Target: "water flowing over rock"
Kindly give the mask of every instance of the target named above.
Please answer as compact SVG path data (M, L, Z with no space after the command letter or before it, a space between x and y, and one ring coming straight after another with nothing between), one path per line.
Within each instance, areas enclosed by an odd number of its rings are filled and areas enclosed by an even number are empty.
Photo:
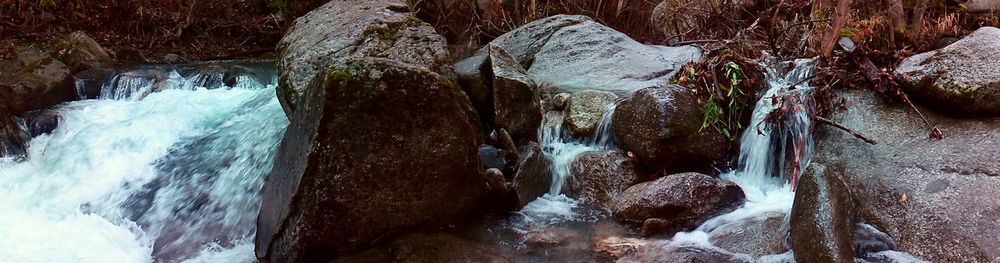
M1000 231L1000 203L986 193L1000 192L1000 138L1000 124L990 119L954 119L923 110L928 119L944 132L944 140L928 141L928 131L920 119L904 105L882 103L873 95L860 92L838 92L850 106L844 111L835 113L831 119L879 141L878 145L869 145L844 132L828 127L817 127L817 150L815 160L837 169L845 182L850 186L862 219L893 237L899 250L933 262L989 262L999 257Z
M590 90L586 90L577 93L573 93L567 102L566 110L565 125L574 136L585 138L593 135L606 110L617 100L618 96L610 92L606 92Z
M300 18L281 43L279 69L282 80L278 93L291 123L279 149L274 168L265 184L262 210L258 220L257 255L264 261L322 261L356 251L381 236L415 228L440 226L471 217L483 208L490 191L477 152L483 137L478 127L479 122L468 98L450 79L438 73L446 53L442 37L434 33L430 26L413 17L402 1L333 1ZM311 77L309 85L301 85Z
M570 171L572 175L567 186L569 194L573 197L588 203L597 204L603 207L612 207L614 198L629 187L635 184L640 178L634 161L621 151L592 151L580 154L571 164Z
M368 57L378 57L427 67L430 71L449 76L451 71L445 39L434 31L433 27L413 16L405 2L401 0L377 0L373 1L343 0L328 3L299 18L277 45L277 50L280 55L278 66L280 76L278 90L279 98L288 116L298 109L299 103L298 99L308 96L305 91L313 77L331 65L349 66L347 62Z
M947 113L954 113L977 116L1000 116L1000 66L997 57L1000 52L1000 29L992 27L984 27L977 30L970 35L942 49L913 56L903 61L897 68L895 73L904 81L906 90L928 106Z
M854 261L853 238L854 227L856 222L850 190L837 173L818 163L814 163L807 168L798 184L790 220L790 237L796 261L801 262L828 262L849 263Z
M612 209L613 216L620 221L636 224L644 224L655 223L658 231L644 234L662 234L693 227L712 217L732 211L742 204L744 200L744 193L736 184L697 173L684 173L665 176L657 180L638 184L627 189L616 197L615 204Z
M709 238L712 244L731 252L738 253L747 254L757 258L767 255L778 254L785 252L789 250L785 243L787 235L788 229L786 217L786 213L778 211L773 211L761 214L736 222L724 225L712 231Z
M693 95L685 88L674 85L648 88L637 91L632 97L620 102L614 112L612 126L615 137L623 149L634 152L641 164L651 168L665 167L667 171L706 170L715 161L724 159L727 145L725 139L721 134L710 131L701 131L703 116Z
M552 164L552 160L545 154L537 143L531 142L518 151L521 155L518 164L517 172L512 181L515 193L518 197L520 207L536 198L548 193L553 179L551 168Z

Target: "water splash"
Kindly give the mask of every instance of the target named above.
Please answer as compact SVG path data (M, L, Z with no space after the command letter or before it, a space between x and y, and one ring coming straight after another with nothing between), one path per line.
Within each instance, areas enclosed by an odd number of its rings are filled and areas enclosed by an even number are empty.
M28 159L22 162L0 160L0 220L0 258L17 262L178 262L184 260L195 262L253 262L254 221L258 211L260 190L273 159L274 150L282 137L287 121L276 98L273 85L265 85L255 79L233 78L243 84L223 83L207 88L197 81L161 81L158 92L148 93L150 81L133 78L127 81L121 75L104 86L114 88L105 99L72 102L59 107L60 125L50 134L41 135L29 141ZM174 80L183 73L174 71Z

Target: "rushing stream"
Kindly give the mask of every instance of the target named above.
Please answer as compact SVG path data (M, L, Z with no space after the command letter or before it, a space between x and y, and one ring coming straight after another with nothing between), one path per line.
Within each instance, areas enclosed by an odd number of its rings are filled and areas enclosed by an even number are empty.
M287 121L275 95L273 67L239 66L205 64L190 68L140 68L119 73L102 86L98 98L67 103L58 107L59 125L53 132L35 137L30 142L28 159L21 163L8 158L0 163L0 217L0 261L21 262L253 262L254 223L260 206L259 197L264 177L270 169L274 151L284 132ZM97 88L78 86L79 96L87 98L86 90Z

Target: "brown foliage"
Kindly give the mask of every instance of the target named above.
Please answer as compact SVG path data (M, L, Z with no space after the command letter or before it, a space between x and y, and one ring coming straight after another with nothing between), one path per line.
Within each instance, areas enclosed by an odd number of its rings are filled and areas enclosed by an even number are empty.
M204 59L230 56L272 49L294 18L326 2L321 0L290 1L284 6L269 6L269 0L244 1L156 0L0 0L0 39L4 39L3 46L15 43L51 43L74 31L83 31L106 47L116 52L119 59L138 62L158 60L164 53L175 53L190 59Z

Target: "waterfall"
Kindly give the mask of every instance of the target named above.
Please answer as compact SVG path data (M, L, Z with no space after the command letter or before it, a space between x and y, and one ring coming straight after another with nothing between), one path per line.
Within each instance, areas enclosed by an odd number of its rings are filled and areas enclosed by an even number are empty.
M273 161L274 152L283 135L287 121L275 95L273 65L266 67L218 64L198 64L173 67L132 69L116 74L100 87L100 98L71 102L58 106L59 126L50 134L39 135L29 142L27 160L0 160L0 217L0 259L16 262L254 262L253 241L261 187ZM83 92L94 89L78 81L77 91ZM207 71L208 65L221 70Z

